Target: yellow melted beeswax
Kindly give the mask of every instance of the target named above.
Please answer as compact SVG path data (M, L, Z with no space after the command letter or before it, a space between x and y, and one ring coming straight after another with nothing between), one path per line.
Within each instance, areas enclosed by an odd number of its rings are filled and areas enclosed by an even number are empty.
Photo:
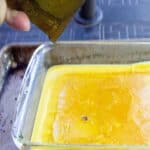
M115 66L111 65L99 65L95 66L89 65L81 65L77 66L71 65L64 65L50 68L46 77L42 94L37 114L33 131L32 140L34 142L54 143L65 144L150 144L150 65Z

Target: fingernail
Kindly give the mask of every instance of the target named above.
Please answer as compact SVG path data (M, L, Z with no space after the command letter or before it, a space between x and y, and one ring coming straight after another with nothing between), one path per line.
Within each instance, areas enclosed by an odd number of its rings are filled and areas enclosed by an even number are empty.
M29 19L25 13L23 12L21 12L13 10L9 10L7 17L7 22L13 27L20 30L25 31L29 31L31 26L30 23Z
M10 22L8 23L14 22L14 20L18 13L18 11L8 9L7 12L6 16L6 20Z

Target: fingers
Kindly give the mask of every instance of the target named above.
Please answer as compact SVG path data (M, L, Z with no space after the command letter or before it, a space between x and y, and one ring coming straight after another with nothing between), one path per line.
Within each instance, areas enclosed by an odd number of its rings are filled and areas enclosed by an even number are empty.
M29 31L30 29L30 25L31 27L29 19L25 13L23 12L18 11L9 9L7 9L6 16L6 20L8 24L14 28L15 28L19 30L25 31Z
M0 0L0 25L4 22L6 14L7 8L5 0Z
M19 29L17 30L28 31L30 30L30 25L31 27L30 22L28 16L23 12L18 11L9 9L10 8L7 8L6 0L0 0L0 25L5 21L11 26L14 28Z

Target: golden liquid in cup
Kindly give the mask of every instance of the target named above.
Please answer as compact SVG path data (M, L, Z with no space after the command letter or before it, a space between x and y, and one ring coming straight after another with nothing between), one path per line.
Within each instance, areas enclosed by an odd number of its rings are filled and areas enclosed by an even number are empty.
M56 41L57 39L63 31L68 23L70 19L76 11L82 4L85 1L83 0L17 0L13 1L11 0L7 0L8 5L12 8L19 9L25 11L30 18L33 23L34 23L46 33L52 41Z

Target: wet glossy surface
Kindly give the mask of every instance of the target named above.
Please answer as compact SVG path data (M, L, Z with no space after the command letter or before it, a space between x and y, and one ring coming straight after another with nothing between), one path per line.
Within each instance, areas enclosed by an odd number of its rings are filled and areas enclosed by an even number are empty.
M109 39L131 39L150 38L150 17L149 13L150 9L150 0L97 0L98 6L102 8L104 15L102 22L98 25L91 28L85 28L80 26L73 20L67 28L59 40L79 40L98 39L102 40ZM0 47L1 47L9 43L15 42L19 43L24 42L44 42L49 40L46 35L34 26L32 24L32 30L26 33L18 31L12 29L5 24L0 28ZM16 108L15 103L11 97L18 97L18 89L12 87L10 91L11 91L11 96L6 100L5 107L1 104L0 111L2 118L0 121L0 124L3 125L3 123L8 122L4 126L0 131L0 139L4 140L0 140L1 150L9 150L16 149L11 139L9 141L11 129L11 123L9 123L12 118L9 114L13 114L15 112L11 110ZM3 129L3 128L7 129L5 130L8 134L3 133ZM19 84L17 87L19 88ZM9 139L8 140L3 139ZM1 102L2 104L2 99Z
M140 66L134 69L129 66L88 66L58 66L49 70L46 78L38 111L34 128L32 140L36 142L61 143L64 144L86 144L84 143L93 144L150 144L150 96L149 92L150 88L150 77L148 73L144 72L140 73L140 69L148 68L148 66Z

